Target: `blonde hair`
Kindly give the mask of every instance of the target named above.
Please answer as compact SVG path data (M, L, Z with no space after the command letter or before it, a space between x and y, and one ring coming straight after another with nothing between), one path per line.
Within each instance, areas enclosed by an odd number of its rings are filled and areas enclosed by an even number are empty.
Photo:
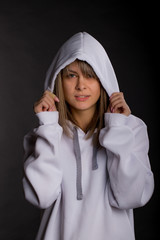
M63 78L63 72L67 70L66 66L57 76L55 81L54 94L58 97L60 101L58 104L56 102L56 106L59 113L59 123L62 127L64 132L67 136L70 136L70 132L68 126L68 124L66 120L69 120L74 124L78 126L78 124L73 117L71 113L69 105L65 102L65 98L64 95L62 82ZM98 101L97 100L97 105L96 110L92 119L86 130L87 135L86 136L87 139L91 137L95 131L96 129L96 132L94 138L94 144L100 147L99 142L99 135L100 131L104 126L104 114L107 110L108 100L108 96L102 85L101 86L100 93L100 97ZM98 80L98 78L93 69L87 62L76 59L76 61L81 70L81 71L84 76L88 76L89 75L94 78Z

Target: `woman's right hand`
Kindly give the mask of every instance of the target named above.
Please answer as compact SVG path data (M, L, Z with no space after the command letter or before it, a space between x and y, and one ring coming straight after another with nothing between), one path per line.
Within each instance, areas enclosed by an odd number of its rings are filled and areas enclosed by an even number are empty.
M55 102L59 102L59 99L51 92L47 90L46 90L41 98L36 103L35 101L34 107L34 111L35 113L39 113L45 111L57 111L55 104Z

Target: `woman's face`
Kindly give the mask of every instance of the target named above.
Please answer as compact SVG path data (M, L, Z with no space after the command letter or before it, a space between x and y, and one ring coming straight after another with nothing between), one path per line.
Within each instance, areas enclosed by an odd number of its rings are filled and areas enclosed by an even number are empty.
M85 76L83 75L81 70L76 61L72 63L71 63L63 73L63 87L65 99L66 101L70 106L72 113L74 112L72 111L87 111L93 114L96 108L96 104L100 96L100 82L96 79L90 76L91 75Z

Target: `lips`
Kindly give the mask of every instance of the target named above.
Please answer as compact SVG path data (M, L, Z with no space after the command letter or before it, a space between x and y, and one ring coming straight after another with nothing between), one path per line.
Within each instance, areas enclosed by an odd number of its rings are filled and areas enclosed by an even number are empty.
M89 95L76 95L75 98L77 101L84 101L89 100L87 99L91 96Z

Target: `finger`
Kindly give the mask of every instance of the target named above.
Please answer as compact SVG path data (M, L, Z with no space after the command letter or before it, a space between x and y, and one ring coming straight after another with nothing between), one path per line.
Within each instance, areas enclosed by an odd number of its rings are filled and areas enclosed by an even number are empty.
M51 92L47 91L45 91L41 99L41 101L45 101L49 106L50 109L53 109L51 108L55 109L55 100L52 95Z
M124 100L124 98L123 94L122 94L118 93L120 94L115 94L110 97L110 103L112 104L114 101L119 100L119 101Z
M113 93L112 94L109 98L110 101L114 98L120 95L118 94L120 93L115 92Z
M115 92L111 94L110 99L110 100L114 97L119 96L123 96L123 92Z
M55 104L55 100L49 95L51 94L47 94L43 96L42 99L43 100L45 101L51 106Z
M51 98L52 96L52 100L53 99L57 102L59 102L59 100L57 96L50 91L47 90L46 92L48 93Z
M51 111L56 111L57 110L55 106L51 107L46 111L53 112Z
M49 106L47 107L51 107L55 104L54 100L51 99L46 96L47 97L42 98L40 102L43 102L47 104Z
M111 111L114 113L122 113L124 111L124 107L122 103L117 103L112 109Z
M37 106L36 105L34 109L35 113L38 113L43 111L47 111L49 108L49 107L47 103L43 101L44 102L39 103Z
M110 99L110 104L111 112L113 111L113 107L114 109L116 105L120 103L123 105L124 104L125 106L125 101L123 95L123 93L119 92L121 93L113 93Z
M42 111L50 111L48 110L53 108L54 110L55 106L54 102L49 101L46 97L42 99L39 103L38 109L42 109Z
M110 97L110 105L109 103L110 111L113 113L121 113L127 116L129 116L131 113L131 111L124 98L123 92L114 92Z
M118 98L116 99L112 102L111 101L110 105L113 109L118 103L119 105L119 103L123 105L124 104L125 104L123 100L124 99Z
M55 101L57 101L58 103L59 100L56 96L47 90L47 91L44 92L43 95L40 100L35 103L34 105L34 109L35 113L37 113L43 111L56 111Z

